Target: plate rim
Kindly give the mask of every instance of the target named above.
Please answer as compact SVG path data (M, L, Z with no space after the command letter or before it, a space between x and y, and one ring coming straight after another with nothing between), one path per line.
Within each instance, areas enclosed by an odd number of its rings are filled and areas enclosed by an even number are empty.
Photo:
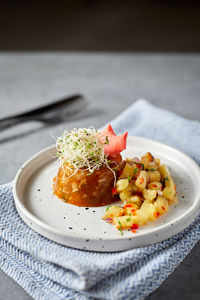
M31 213L22 203L18 194L18 184L21 174L23 174L25 168L35 159L46 152L51 151L55 148L55 144L45 148L31 156L28 160L23 163L16 174L13 185L13 193L15 205L18 212L23 221L30 227L35 231L36 231L33 227L27 224L23 217L23 213L25 215L25 219L27 218L41 228L46 231L64 238L72 238L75 240L84 240L88 237L85 234L84 237L76 236L69 232L65 232L59 229L53 227L49 225L42 221ZM174 234L170 234L169 237L174 235L181 231L190 225L195 219L198 216L200 208L200 187L194 202L190 208L182 215L175 219L175 220L162 225L159 229L155 227L150 230L150 232L146 232L138 233L137 238L143 238L146 236L148 237L149 234L154 234L159 231L159 232L164 231L168 228L170 228L171 224L175 224L178 226L185 218L187 222L188 221L186 226L182 225L180 230ZM183 152L173 147L169 146L164 143L160 142L150 139L142 137L136 136L129 136L128 139L135 139L142 142L149 142L154 144L154 146L163 147L171 151L175 152L179 155L181 155L190 162L191 166L195 169L200 179L200 167L193 159ZM132 240L136 239L136 234L131 237L117 238L109 239L111 238L103 238L102 241L108 241L113 242L127 240L131 239ZM92 241L99 241L99 238L93 238ZM161 239L165 240L166 238Z

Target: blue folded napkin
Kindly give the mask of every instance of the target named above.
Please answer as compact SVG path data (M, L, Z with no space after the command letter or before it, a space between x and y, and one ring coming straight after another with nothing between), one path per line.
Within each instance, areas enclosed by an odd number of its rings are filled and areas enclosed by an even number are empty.
M35 299L49 299L53 300L68 299L107 299L111 300L132 299L143 299L161 285L164 280L171 274L193 247L200 238L200 216L185 230L163 242L149 246L117 253L101 253L78 250L59 245L43 237L32 230L21 220L15 208L12 192L12 183L0 186L0 266L4 272L14 279L20 285ZM196 162L200 164L200 123L187 120L175 114L156 107L144 100L139 100L110 123L118 133L128 130L130 135L142 136L164 142L181 150L191 156Z

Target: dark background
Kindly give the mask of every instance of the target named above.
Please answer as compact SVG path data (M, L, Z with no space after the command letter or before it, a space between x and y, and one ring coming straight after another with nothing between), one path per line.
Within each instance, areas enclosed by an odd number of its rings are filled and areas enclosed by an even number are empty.
M118 0L80 0L68 1L64 0L44 1L25 1L0 1L0 51L64 50L81 51L153 51L182 52L196 52L200 51L200 1L154 0L140 1Z

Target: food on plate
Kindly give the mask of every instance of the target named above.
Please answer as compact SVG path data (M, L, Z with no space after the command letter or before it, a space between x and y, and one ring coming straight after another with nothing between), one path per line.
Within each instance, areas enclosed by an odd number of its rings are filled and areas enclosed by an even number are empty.
M113 130L110 124L101 133L92 127L86 128L74 129L70 131L65 131L56 141L57 151L58 149L57 155L60 162L60 166L57 175L54 179L54 194L66 202L79 206L103 206L115 202L118 196L115 189L116 177L117 172L121 170L123 166L122 158L120 153L126 148L127 131L121 135L116 135Z
M165 164L161 164L159 158L156 158L149 152L139 158L130 158L122 159L121 152L126 148L127 132L121 135L115 135L110 123L105 129L99 132L92 127L75 129L70 131L66 131L56 140L57 154L60 164L57 175L54 179L54 194L65 202L79 206L91 207L108 205L102 219L109 223L112 223L123 235L123 230L128 229L135 233L139 226L143 225L150 221L154 221L169 210L169 206L177 202L177 197L176 186L168 168ZM110 205L119 200L122 200L123 206Z
M116 188L116 192L123 203L123 206L108 206L102 219L109 223L112 223L120 232L123 236L123 230L127 229L135 233L139 226L146 224L149 221L155 221L160 216L164 214L169 210L169 206L177 202L178 201L177 197L176 186L168 168L165 164L160 165L160 159L154 158L150 152L148 152L140 158L142 159L134 158L132 159L126 158L123 169L119 170L117 174Z

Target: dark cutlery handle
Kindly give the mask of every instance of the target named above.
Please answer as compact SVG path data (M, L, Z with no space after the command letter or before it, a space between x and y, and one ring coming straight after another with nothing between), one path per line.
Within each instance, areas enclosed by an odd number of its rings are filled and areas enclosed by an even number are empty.
M24 122L25 121L18 119L20 118L13 118L15 117L11 118L5 119L0 120L0 131L5 130L3 129L7 129L11 127L20 123Z
M21 123L33 120L45 121L45 116L47 116L51 113L60 111L65 108L67 111L67 107L69 107L73 104L80 102L81 98L83 101L83 96L79 94L77 94L57 101L41 107L19 114L12 116L6 118L0 119L0 130L3 130L18 124Z

